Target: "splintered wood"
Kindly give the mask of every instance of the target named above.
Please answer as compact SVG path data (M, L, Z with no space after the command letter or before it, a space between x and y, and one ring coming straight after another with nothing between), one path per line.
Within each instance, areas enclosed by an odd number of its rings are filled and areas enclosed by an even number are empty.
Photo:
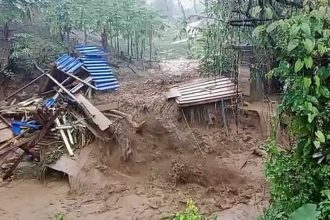
M61 82L57 81L56 77L52 76L51 72L45 72L37 66L35 67L42 72L42 75L33 80L6 98L7 102L1 102L0 107L0 177L7 179L11 177L21 161L27 156L43 164L49 165L55 162L65 153L74 156L75 150L85 146L91 143L96 138L103 140L110 140L106 132L113 125L112 120L107 117L97 108L83 95L79 92L83 87L96 88L91 84L93 78L89 77L84 80L78 79L72 74L67 74L65 79ZM43 77L54 83L53 93L47 93L49 97L33 97L21 102L16 102L15 96L29 86ZM135 123L130 115L123 113L114 111L113 113L119 117L124 118L135 127L138 128L142 125ZM77 82L68 87L67 84L73 81ZM91 95L91 90L87 90L89 95ZM14 101L8 100L14 97Z

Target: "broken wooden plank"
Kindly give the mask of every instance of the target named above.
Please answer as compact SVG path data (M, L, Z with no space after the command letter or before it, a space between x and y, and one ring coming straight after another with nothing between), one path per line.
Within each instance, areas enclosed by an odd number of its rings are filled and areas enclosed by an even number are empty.
M107 117L96 108L93 104L89 102L87 98L86 98L81 94L76 94L75 96L79 103L89 112L86 112L92 116L92 119L97 126L103 131L109 128L112 123Z
M2 121L3 122L9 126L7 127L12 127L9 121L4 117L0 114L0 118Z
M12 131L10 128L5 128L1 130L0 131L0 143L7 141L13 138L14 136L13 132Z

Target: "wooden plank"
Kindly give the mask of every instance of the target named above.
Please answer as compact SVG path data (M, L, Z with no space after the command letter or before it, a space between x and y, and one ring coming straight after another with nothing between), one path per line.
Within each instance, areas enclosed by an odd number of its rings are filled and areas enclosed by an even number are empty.
M13 138L14 136L14 134L13 134L11 129L10 128L7 128L0 130L0 143L7 141Z
M0 130L6 128L8 128L8 125L1 121L0 122Z
M181 96L180 92L179 92L178 88L172 88L167 92L165 94L166 99L176 98Z
M12 127L11 123L4 117L0 114L0 118L2 121L3 122L7 125L7 126Z
M107 117L103 114L92 104L81 94L80 93L75 95L76 98L83 107L85 107L85 108L92 117L92 119L97 126L103 131L109 128L112 123Z

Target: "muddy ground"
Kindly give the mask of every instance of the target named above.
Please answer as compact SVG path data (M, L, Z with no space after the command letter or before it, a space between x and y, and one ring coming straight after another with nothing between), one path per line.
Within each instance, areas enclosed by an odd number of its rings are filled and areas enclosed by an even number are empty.
M0 219L53 219L56 214L61 213L65 219L166 219L179 210L184 209L187 199L194 199L202 213L218 215L220 220L254 220L267 205L268 196L266 184L263 173L263 159L259 149L265 139L265 131L259 123L248 123L242 119L237 130L233 123L228 131L220 126L196 123L189 126L182 119L174 102L165 101L164 92L173 85L199 76L198 66L196 62L179 60L163 62L158 69L144 70L144 66L133 74L129 68L122 68L118 70L121 87L118 92L96 94L93 101L95 105L110 104L113 108L132 114L137 122L146 121L141 131L137 132L128 125L119 126L117 132L119 137L128 143L117 143L113 141L106 143L98 141L80 151L80 155L76 157L78 171L67 182L67 178L52 174L42 182L32 178L36 165L24 162L13 181L0 183ZM268 111L258 102L258 111ZM128 147L123 151L123 145ZM255 104L250 104L251 109Z

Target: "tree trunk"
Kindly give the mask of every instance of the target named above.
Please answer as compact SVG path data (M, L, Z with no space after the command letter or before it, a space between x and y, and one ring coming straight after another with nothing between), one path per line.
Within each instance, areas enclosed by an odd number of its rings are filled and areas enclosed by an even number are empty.
M140 59L143 59L145 50L145 39L142 39L141 45L142 43L141 48L140 55Z
M87 45L87 28L85 22L84 25L84 44Z
M132 35L130 41L131 39L130 43L131 41L131 56L134 56L134 44L133 37Z
M116 40L117 44L117 53L120 54L120 50L119 39L119 33L117 32Z
M135 33L135 38L136 46L135 44L136 48L136 58L138 61L139 57L139 38L137 33Z
M151 66L152 62L151 64L152 58L152 51L153 47L152 49L153 35L152 30L151 28L149 35L149 43L150 51L149 55L150 67L151 69Z
M110 45L111 49L113 49L113 34L112 27L109 23L109 31Z
M127 55L130 56L130 36L128 32L127 39Z
M8 41L9 37L9 31L10 33L9 28L8 21L6 21L4 27L3 35L4 33L4 39Z
M66 38L67 42L68 46L70 43L70 31L68 28L66 31L66 37L67 39Z
M107 48L108 50L108 36L105 28L104 28L102 33L101 34L102 47L106 50Z

